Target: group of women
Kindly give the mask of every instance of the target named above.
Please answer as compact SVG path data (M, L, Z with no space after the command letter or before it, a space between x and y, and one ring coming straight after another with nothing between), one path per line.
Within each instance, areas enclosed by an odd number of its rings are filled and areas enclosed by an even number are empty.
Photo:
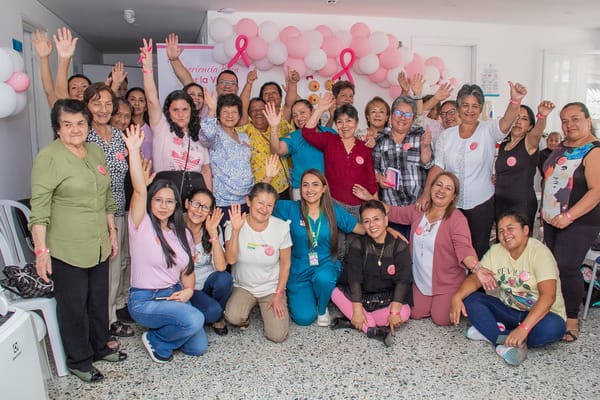
M291 200L282 200L270 182L287 167L274 155L264 161L262 180L252 173L252 133L236 128L245 116L243 100L229 90L238 80L230 70L218 76L218 98L192 83L170 94L161 106L153 76L152 41L145 41L140 49L144 87L127 90L125 99L117 99L107 84L90 84L80 100L64 99L53 101L52 124L58 139L38 154L33 167L31 227L39 276L54 279L59 319L70 371L90 383L103 377L92 363L101 360L117 362L127 359L113 336L132 336L134 328L119 320L117 311L126 305L133 320L148 329L141 338L153 362L170 362L175 349L194 356L205 353L208 344L203 326L210 323L218 335L228 334L227 324L247 328L252 307L259 305L266 338L278 343L287 339L290 318L297 324L356 328L390 346L394 331L410 318L431 317L435 324L450 325L468 313L473 324L467 337L488 339L507 362L516 365L524 359L525 345L542 346L561 338L570 342L580 335L577 317L584 287L578 267L600 229L600 161L589 112L583 103L570 103L560 111L565 139L542 165L545 181L543 199L544 239L551 252L530 236L537 207L533 186L539 144L552 103L541 101L536 114L520 103L528 91L523 85L510 83L510 102L502 119L480 122L484 94L477 85L463 85L455 101L443 103L440 114L445 131L433 147L431 132L418 126L424 106L419 94L423 84L418 76L408 83L411 89L388 106L382 98L374 98L366 108L369 129L361 141L354 101L325 95L315 110L302 98L291 103L290 116L298 130L280 139L284 119L277 99L262 100L260 124L252 123L274 154L292 157ZM341 101L333 113L337 133L319 125L322 114ZM476 289L504 288L501 304L493 304ZM73 39L65 34L57 45L67 58L74 50ZM327 307L331 299L345 316L332 321ZM500 243L487 252L494 218ZM541 339L537 334L542 328L547 322L553 330ZM406 233L407 245L388 224ZM171 48L169 59L175 67L178 53ZM547 264L554 256L560 276ZM117 67L113 79L121 86L122 75ZM503 323L503 331L490 325L491 319ZM513 316L501 307L520 311Z

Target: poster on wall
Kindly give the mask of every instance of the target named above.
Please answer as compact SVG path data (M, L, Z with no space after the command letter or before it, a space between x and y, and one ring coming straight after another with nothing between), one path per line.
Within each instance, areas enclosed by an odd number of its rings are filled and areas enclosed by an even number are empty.
M190 72L195 82L201 85L207 90L211 92L215 91L217 77L222 70L227 69L233 70L236 74L238 78L238 84L240 92L246 80L247 73L250 69L238 64L234 64L231 68L227 68L226 64L221 64L215 61L212 56L212 52L213 46L197 44L178 44L182 51L180 55L180 60ZM165 43L159 43L157 46L157 57L159 98L162 104L167 95L174 90L181 89L182 85L177 78L173 71L167 56Z

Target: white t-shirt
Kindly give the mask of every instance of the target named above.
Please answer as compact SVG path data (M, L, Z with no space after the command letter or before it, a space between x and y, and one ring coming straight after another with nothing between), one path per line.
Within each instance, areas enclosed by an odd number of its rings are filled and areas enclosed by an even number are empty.
M457 208L464 209L471 209L487 201L494 193L494 186L491 179L493 172L494 161L496 154L496 144L506 136L499 128L499 119L489 121L480 121L473 135L466 139L462 139L459 134L459 126L448 128L442 133L435 146L435 164L446 171L454 173L458 177L460 184L460 193L457 204Z
M275 217L270 217L267 228L260 232L255 232L246 222L239 232L239 243L238 260L232 267L233 282L235 287L240 287L248 291L255 297L262 297L274 293L277 288L279 276L279 250L291 247L292 243L290 235L289 221L284 221ZM225 241L231 240L232 230L229 220L225 226Z
M424 295L431 296L432 292L433 257L435 241L439 227L442 221L440 220L430 223L424 214L413 236L412 258L413 262L413 276L416 286Z

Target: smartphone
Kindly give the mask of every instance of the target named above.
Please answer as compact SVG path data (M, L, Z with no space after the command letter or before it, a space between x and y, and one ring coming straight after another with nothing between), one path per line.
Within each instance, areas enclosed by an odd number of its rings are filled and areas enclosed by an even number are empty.
M156 301L160 301L167 300L170 298L167 296L163 296L165 297L154 297L153 300Z

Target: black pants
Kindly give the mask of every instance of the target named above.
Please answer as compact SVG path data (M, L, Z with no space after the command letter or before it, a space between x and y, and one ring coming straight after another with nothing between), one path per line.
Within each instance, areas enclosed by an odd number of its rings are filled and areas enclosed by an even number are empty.
M494 219L494 195L491 198L471 209L461 209L467 220L471 234L472 244L480 260L489 248L490 235Z
M109 272L107 260L91 268L83 268L75 267L55 258L52 258L52 278L54 282L54 292L57 303L57 314L61 336L67 360L67 367L87 371L91 370L93 361L100 359L112 351L107 347L109 325L108 312L108 284Z
M600 227L596 226L581 225L576 222L563 229L558 229L545 222L543 227L545 243L552 252L557 262L560 276L562 293L564 298L567 318L577 319L584 293L584 283L580 268L590 247L598 235Z

